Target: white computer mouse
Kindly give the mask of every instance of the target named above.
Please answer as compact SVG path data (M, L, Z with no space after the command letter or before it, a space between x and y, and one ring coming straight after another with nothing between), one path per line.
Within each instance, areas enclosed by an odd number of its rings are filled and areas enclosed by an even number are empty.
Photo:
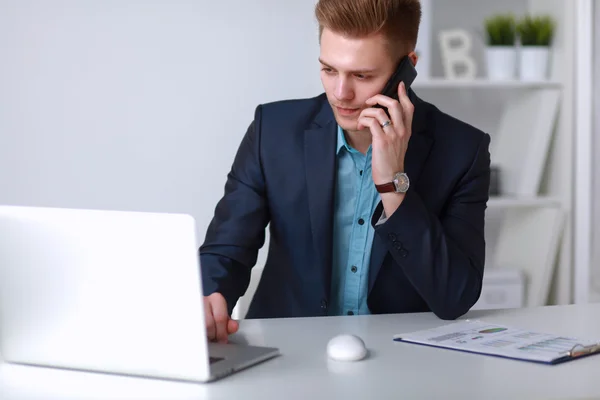
M362 360L367 354L367 350L364 341L356 335L346 334L341 334L334 337L327 343L327 354L330 359L338 361L355 361Z

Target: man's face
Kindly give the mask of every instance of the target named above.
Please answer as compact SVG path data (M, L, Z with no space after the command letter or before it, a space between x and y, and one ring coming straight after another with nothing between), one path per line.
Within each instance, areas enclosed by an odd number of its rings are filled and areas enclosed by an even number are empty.
M348 38L324 28L322 33L320 50L321 78L328 100L332 107L337 122L345 131L356 131L358 118L362 110L368 107L365 103L366 100L382 91L387 81L393 72L397 62L390 54L385 38L379 34L363 38Z

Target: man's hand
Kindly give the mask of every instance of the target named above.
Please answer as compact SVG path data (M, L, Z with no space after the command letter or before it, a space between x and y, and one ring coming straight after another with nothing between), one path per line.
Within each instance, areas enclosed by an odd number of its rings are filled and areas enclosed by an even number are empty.
M204 297L204 303L207 332L207 336L210 341L217 341L220 343L227 343L229 335L237 332L239 326L238 322L230 318L227 307L227 303L222 294L216 292Z
M395 175L400 172L405 172L405 158L411 134L412 120L414 111L414 107L407 94L403 81L398 88L399 101L380 94L374 96L366 101L366 104L371 105L379 104L385 107L390 115L389 118L383 109L370 107L363 110L358 120L358 129L369 128L372 136L372 175L375 185L391 182ZM388 218L398 208L404 198L404 194L392 193L386 193L381 195L384 208Z
M370 107L363 110L358 120L358 129L369 128L372 135L372 173L375 184L389 183L397 172L404 172L404 161L411 133L411 129L414 106L406 94L405 85L401 83L398 89L399 101L380 94L367 99L366 104L371 106L378 104L385 107L390 115L390 118L383 109ZM389 125L382 127L385 123L390 123Z

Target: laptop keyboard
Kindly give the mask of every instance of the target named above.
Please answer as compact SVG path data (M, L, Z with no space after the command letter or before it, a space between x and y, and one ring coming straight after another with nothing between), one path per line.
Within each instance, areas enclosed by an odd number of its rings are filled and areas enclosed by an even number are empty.
M219 361L224 360L224 358L218 357L214 357L210 356L209 359L209 363L212 364Z

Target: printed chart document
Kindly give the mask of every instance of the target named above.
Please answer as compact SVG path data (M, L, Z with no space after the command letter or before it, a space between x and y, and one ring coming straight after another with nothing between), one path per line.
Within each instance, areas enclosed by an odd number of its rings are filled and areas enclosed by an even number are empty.
M488 323L478 320L465 320L430 329L394 336L393 340L482 354L491 355L526 361L555 364L600 352L600 342L537 332L506 326Z

